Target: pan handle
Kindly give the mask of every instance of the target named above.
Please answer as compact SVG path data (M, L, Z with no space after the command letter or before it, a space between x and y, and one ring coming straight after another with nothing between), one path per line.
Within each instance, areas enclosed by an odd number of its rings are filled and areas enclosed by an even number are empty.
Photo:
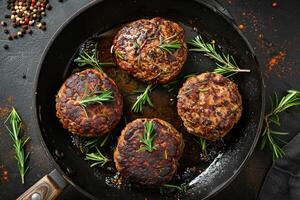
M205 3L206 4L211 6L220 12L229 19L232 23L236 24L234 19L230 12L217 0L200 0L200 1Z
M57 171L58 170L54 170L49 174L48 174L43 177L26 191L16 200L53 200L57 199L62 192L67 183Z

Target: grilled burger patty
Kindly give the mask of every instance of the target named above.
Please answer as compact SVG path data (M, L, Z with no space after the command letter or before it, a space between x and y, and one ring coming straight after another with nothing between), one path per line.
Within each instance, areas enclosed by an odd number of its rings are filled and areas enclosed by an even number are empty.
M177 163L182 154L184 145L182 135L170 124L160 119L155 118L153 119L148 119L144 118L142 119L137 119L127 125L123 130L118 140L118 143L114 153L114 159L116 167L123 177L127 178L136 184L151 186L160 185L171 180L177 169ZM151 152L147 151L142 151L138 150L145 144L140 141L144 133L144 124L148 121L152 121L154 125L154 129L155 135L153 144L155 145L156 149Z
M90 137L101 136L115 128L121 117L123 108L123 100L118 88L114 82L103 73L93 69L89 69L73 74L63 83L56 97L56 114L64 128L68 129L70 132L76 135ZM99 92L111 89L113 98L111 101L99 103L92 103L85 106L80 105L80 101L90 95L97 91Z
M236 84L227 78L219 74L209 73L205 73L188 78L179 91L177 105L178 113L182 120L188 132L204 138L206 139L215 141L225 136L240 119L242 112L242 99Z
M152 19L141 19L133 22L126 25L118 32L113 41L113 50L117 64L123 69L142 81L153 84L157 83L162 84L166 83L177 75L178 75L182 67L186 60L188 50L185 41L185 36L183 28L178 24L174 22L157 17ZM181 47L170 52L166 51L159 47L162 44L171 43L176 41L179 43Z

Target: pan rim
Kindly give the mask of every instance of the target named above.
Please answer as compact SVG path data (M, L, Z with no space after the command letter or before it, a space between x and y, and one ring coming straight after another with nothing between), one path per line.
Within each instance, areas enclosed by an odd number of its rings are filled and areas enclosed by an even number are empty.
M66 174L55 160L47 146L43 137L39 121L39 116L37 106L37 96L38 82L42 66L49 50L53 43L63 30L77 17L90 8L106 0L93 0L85 5L79 9L72 15L61 24L51 37L43 51L35 72L34 82L33 99L33 106L32 104L34 119L34 128L37 128L39 140L45 152L51 163L59 172L66 181L82 194L91 199L99 199L94 196L71 180ZM216 14L219 15L229 23L240 36L243 40L250 51L257 66L260 74L259 78L262 84L261 89L261 98L260 119L257 127L256 134L254 138L253 142L247 154L244 158L240 165L230 177L221 184L213 191L206 197L203 200L209 199L221 192L225 188L230 185L235 178L239 175L241 171L245 166L253 152L258 142L259 138L262 128L263 124L263 120L265 109L265 86L263 76L260 67L259 63L255 54L253 48L245 36L231 18L205 1L197 0L192 0L195 2L203 5L211 10Z

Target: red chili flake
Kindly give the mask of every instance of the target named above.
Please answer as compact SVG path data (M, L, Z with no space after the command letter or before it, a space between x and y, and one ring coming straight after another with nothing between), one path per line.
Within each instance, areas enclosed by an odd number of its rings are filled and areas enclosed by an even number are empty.
M275 8L279 5L278 4L277 2L273 2L272 5L273 8Z
M239 27L240 30L246 29L245 28L244 24L240 24Z
M284 60L285 56L286 56L286 52L282 51L281 50L278 54L269 59L267 66L267 71L270 72L272 71L275 66L277 66L280 61Z

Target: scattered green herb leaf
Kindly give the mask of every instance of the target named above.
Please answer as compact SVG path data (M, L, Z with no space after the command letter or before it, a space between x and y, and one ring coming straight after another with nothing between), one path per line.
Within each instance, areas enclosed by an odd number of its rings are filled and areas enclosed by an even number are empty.
M148 85L145 90L139 91L135 91L135 93L141 93L136 99L136 100L131 110L134 112L142 112L143 107L147 102L152 108L153 106L153 104L150 98L151 90L153 89L152 86L153 85Z
M89 166L91 167L95 167L93 166L100 165L98 166L102 167L110 160L102 154L98 148L96 148L97 152L93 153L90 153L86 154L86 156L85 160L92 161L94 161L94 163Z
M204 53L204 55L216 61L217 68L214 71L214 73L222 74L223 75L229 77L237 73L242 72L250 72L250 70L248 69L240 69L232 56L228 54L226 55L223 53L218 53L215 47L214 43L207 43L203 40L201 36L196 36L189 44L197 48L191 48L190 51L200 52Z
M29 141L30 137L22 138L20 138L20 134L22 122L20 117L14 107L13 107L11 112L8 117L4 123L9 133L9 134L13 141L14 145L13 144L15 151L15 157L17 161L19 173L21 177L21 181L23 185L25 181L25 176L29 168L27 165L27 163L30 153L25 154L24 146L25 146L28 141ZM9 126L5 123L9 122Z
M266 114L264 118L265 126L264 130L262 133L262 138L261 149L264 149L267 143L268 143L269 147L272 152L273 161L284 156L284 152L280 146L279 146L278 142L282 142L285 143L284 141L279 138L277 137L281 135L286 135L289 133L274 131L271 129L271 125L274 124L280 127L280 123L279 114L280 113L291 107L300 105L300 91L292 90L288 90L288 94L285 96L280 100L279 99L276 93L275 92L275 96L274 103L272 100L272 105L270 113Z
M171 188L175 189L181 192L186 193L187 189L187 188L186 184L181 184L180 186L171 184L163 184L162 186L164 187Z
M107 63L103 63L98 60L96 53L96 49L93 50L93 54L91 55L88 54L86 50L83 49L79 55L79 57L74 60L74 61L77 65L81 67L82 66L89 65L93 67L98 70L103 72L102 67L105 66L115 66L115 63L110 63L112 62Z
M197 139L193 139L201 146L201 150L204 155L207 155L207 143L205 139L198 137Z

